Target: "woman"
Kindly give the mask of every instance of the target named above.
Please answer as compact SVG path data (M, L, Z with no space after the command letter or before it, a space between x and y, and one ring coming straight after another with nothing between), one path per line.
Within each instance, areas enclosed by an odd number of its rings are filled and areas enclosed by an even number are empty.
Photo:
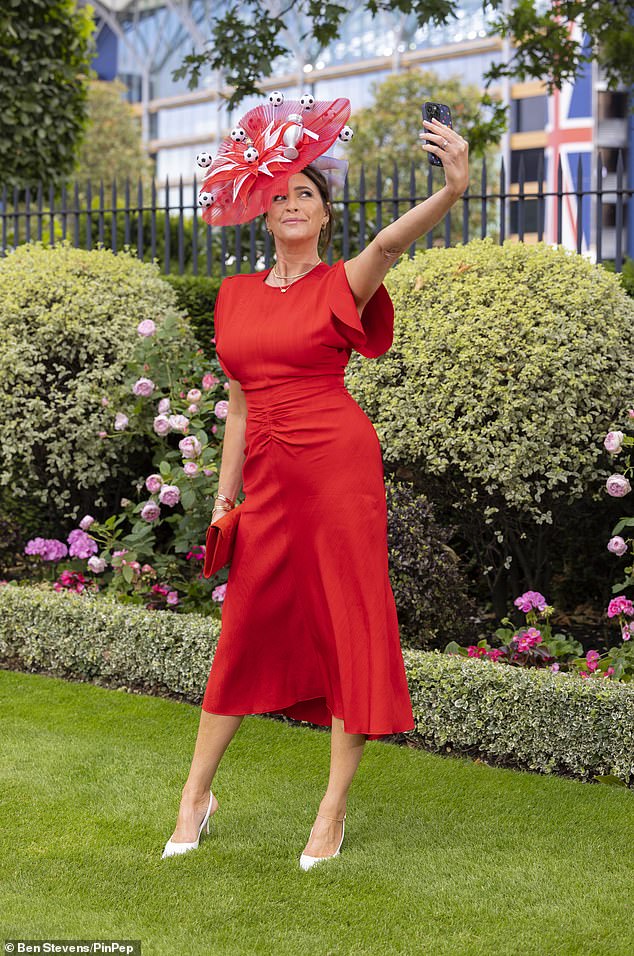
M300 863L303 869L339 854L344 832L348 790L363 753L365 740L413 729L414 725L387 566L387 516L381 452L375 429L343 385L343 373L353 348L371 359L387 352L393 339L393 307L382 281L398 257L442 219L468 185L468 146L461 136L435 119L425 123L423 150L441 156L446 182L440 190L380 231L358 256L330 267L318 255L319 239L329 242L332 212L325 177L311 164L288 177L286 189L274 195L264 218L275 243L276 264L269 272L227 277L221 285L215 312L217 356L229 380L229 406L213 522L234 506L242 481L245 497L223 607L221 633L205 693L191 769L183 789L176 827L162 855L167 856L197 848L200 834L220 805L210 787L222 756L246 714L274 712L332 727L330 778Z

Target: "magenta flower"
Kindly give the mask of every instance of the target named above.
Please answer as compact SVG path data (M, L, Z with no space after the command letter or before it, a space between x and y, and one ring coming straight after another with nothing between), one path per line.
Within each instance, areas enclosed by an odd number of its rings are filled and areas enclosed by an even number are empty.
M120 431L124 430L128 425L129 421L128 416L121 412L117 412L115 417L114 428L115 430Z
M68 555L68 549L65 543L56 539L46 539L39 537L28 541L24 549L24 553L28 555L35 555L40 556L43 561L57 562Z
M228 414L228 404L229 404L227 400L219 400L214 407L214 412L217 417L221 419L225 419Z
M514 600L514 605L527 614L533 608L542 612L548 606L545 598L540 592L532 591L527 591Z
M468 648L468 656L478 658L484 657L486 654L486 648L480 647L474 645L470 645Z
M586 661L589 671L595 671L598 666L598 662L600 658L600 654L595 650L589 650L586 655Z
M517 649L522 652L527 651L542 641L542 634L536 629L532 627L526 630L525 632L516 634L513 639L517 642Z
M614 617L619 614L625 614L629 616L634 616L634 603L629 599L623 596L619 596L610 600L607 610L607 616L610 618Z
M69 556L83 559L87 559L98 551L97 542L84 531L78 528L72 530L69 534L67 539L69 546Z
M149 397L154 390L155 386L153 382L149 378L141 377L135 383L132 388L133 393L138 396L145 397Z
M620 474L613 474L606 480L606 489L609 494L614 497L623 497L631 491L631 486L629 480L624 476Z

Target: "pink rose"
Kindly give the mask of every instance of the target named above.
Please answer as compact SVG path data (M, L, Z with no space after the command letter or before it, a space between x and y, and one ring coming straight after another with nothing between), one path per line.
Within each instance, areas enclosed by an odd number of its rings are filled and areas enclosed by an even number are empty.
M623 555L628 549L627 543L625 541L621 536L613 536L607 544L607 548L610 552L619 556Z
M169 419L165 414L160 414L153 419L153 430L159 435L164 435L170 432L171 428Z
M155 473L147 477L145 481L145 485L148 491L153 494L158 492L163 484L163 479L161 475Z
M183 466L184 471L186 475L190 476L194 476L198 474L199 468L198 463L191 461L187 461Z
M560 667L560 663L555 662L550 666L550 670L554 672L555 672L559 671Z
M152 393L155 387L154 383L149 378L141 377L135 383L132 388L133 393L138 396L149 397Z
M169 605L178 605L179 601L178 591L168 591L166 598L166 603Z
M95 522L95 518L91 515L87 515L80 520L79 525L80 529L87 531L90 526Z
M609 431L604 440L604 448L612 454L616 454L622 450L622 446L624 435L623 431Z
M214 434L216 434L218 429L217 427L218 426L214 424L211 428L211 432Z
M199 406L196 404L192 404L187 407L187 411L188 415L193 416L199 412Z
M179 414L173 414L169 416L170 428L174 431L185 433L189 425L189 420L186 416Z
M606 480L606 489L609 494L614 497L623 497L631 491L631 487L630 483L626 477L620 474L614 474Z
M227 583L226 582L215 587L212 592L212 600L220 603L224 601L227 587Z
M228 406L229 404L227 400L219 400L214 407L214 412L217 417L221 419L226 419L228 412Z
M192 435L184 438L179 441L179 448L184 458L193 458L197 457L201 454L202 448L201 444L197 437Z
M213 388L219 381L217 377L210 373L208 373L203 376L202 381L202 388L205 390L209 390Z
M129 420L127 416L123 412L118 412L115 417L114 429L118 431L122 431L128 426Z
M153 335L156 331L156 325L154 321L150 319L145 319L139 323L137 327L137 331L140 336L147 337Z
M179 503L180 499L180 489L176 486L164 484L161 488L159 494L159 499L160 503L172 507Z
M105 570L106 566L105 560L94 555L88 559L87 565L90 570L94 573L101 573Z
M188 391L187 395L187 399L189 402L196 403L200 401L202 397L202 393L198 388L193 388Z
M158 403L158 412L161 414L166 414L170 412L170 399L165 397L161 399Z
M160 509L156 502L151 500L145 503L141 511L141 518L150 523L157 520L160 515Z

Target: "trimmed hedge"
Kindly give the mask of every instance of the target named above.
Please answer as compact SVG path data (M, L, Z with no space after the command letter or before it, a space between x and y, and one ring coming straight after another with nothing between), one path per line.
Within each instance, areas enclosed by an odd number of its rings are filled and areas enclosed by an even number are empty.
M406 736L420 741L432 749L476 750L481 754L544 773L560 772L588 781L595 775L612 775L630 786L634 783L634 685L591 680L544 670L523 670L487 661L445 656L439 653L404 649L404 657L417 728ZM220 629L220 620L155 611L117 603L95 595L53 591L42 586L0 586L0 664L117 686L141 685L145 691L168 691L200 704Z

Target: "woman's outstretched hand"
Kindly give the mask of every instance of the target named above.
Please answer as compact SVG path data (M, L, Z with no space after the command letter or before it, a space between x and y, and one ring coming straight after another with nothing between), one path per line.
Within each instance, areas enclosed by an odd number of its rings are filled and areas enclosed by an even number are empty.
M430 121L422 120L426 129L419 133L420 138L431 141L421 144L424 151L435 153L441 160L443 165L447 187L458 197L462 195L469 183L468 158L468 143L457 132L447 125L434 118Z

